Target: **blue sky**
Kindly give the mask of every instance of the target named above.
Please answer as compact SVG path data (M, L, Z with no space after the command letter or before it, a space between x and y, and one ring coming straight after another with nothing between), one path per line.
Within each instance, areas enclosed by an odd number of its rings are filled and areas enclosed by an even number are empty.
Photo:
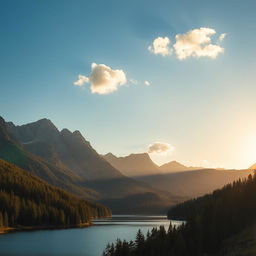
M159 163L175 159L189 165L244 168L256 162L256 88L255 84L256 52L256 30L255 1L121 1L38 0L8 1L0 0L0 115L17 124L22 124L46 117L50 119L61 129L65 127L71 130L79 129L99 153L106 153L110 151L117 155L125 155L130 153L147 151L148 145L158 141L168 143L174 147L174 151L166 154L151 154L152 158ZM151 53L147 48L156 37L168 37L174 44L175 36L202 27L215 29L216 33L212 39L216 41L219 34L226 33L226 37L221 43L224 53L219 54L216 59L189 57L181 61L173 54L165 57ZM89 77L92 63L105 64L114 70L119 69L125 73L128 82L112 93L104 94L91 93L89 83L82 88L73 85L79 73ZM130 79L139 80L138 84L130 83ZM150 86L143 85L145 80L150 82Z

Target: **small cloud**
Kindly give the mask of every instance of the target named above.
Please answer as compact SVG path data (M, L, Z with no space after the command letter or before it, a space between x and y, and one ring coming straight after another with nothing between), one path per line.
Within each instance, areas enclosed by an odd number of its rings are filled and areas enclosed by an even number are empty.
M127 83L126 75L125 74L123 70L114 70L109 67L109 66L102 64L100 64L92 63L91 68L92 68L90 76L88 77L81 75L79 75L78 80L74 82L74 85L78 86L82 86L86 83L90 83L91 84L90 89L92 93L103 94L108 94L113 92L117 90L119 86L121 86Z
M135 85L136 85L140 82L134 79L130 79L129 81L131 81L129 82Z
M155 38L151 45L148 48L148 50L157 55L158 54L164 56L170 55L172 53L172 49L170 47L169 49L170 39L167 37L158 37L156 38Z
M222 42L226 36L226 33L222 33L219 37L218 39L220 43L221 42Z
M208 57L214 59L219 55L219 54L224 52L224 48L223 48L217 44L212 44L211 36L217 33L216 32L215 30L210 28L206 28L202 27L204 28L195 29L187 32L188 33L182 34L177 34L176 37L176 42L173 47L174 47L177 58L181 60L185 59L191 56L194 57ZM220 37L223 41L225 34L221 34Z
M174 151L174 147L167 143L161 142L156 142L154 143L149 145L148 148L148 153L153 154L161 154Z
M144 80L144 84L147 86L150 86L150 82L146 80L145 82Z
M84 84L89 82L89 78L85 76L81 75L78 75L78 80L73 83L75 86L80 86L80 87L84 85Z

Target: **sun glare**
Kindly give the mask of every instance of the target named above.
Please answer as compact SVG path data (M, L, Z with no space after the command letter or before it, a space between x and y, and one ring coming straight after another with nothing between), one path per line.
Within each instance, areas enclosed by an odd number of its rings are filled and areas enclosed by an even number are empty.
M247 168L256 163L256 133L253 133L246 138L244 147L242 149L243 154L242 158L244 162L245 166L243 167Z

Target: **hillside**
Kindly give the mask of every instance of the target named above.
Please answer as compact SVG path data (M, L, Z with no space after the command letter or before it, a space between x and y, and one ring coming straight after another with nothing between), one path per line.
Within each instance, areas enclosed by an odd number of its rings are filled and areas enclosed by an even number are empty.
M170 226L167 232L163 226L159 229L154 229L145 236L139 231L134 242L130 242L118 240L115 245L108 245L103 255L108 256L124 255L128 256L153 255L163 256L167 255L184 256L202 256L211 255L219 256L224 255L229 256L233 255L250 256L255 255L256 241L255 233L256 215L256 176L249 175L247 179L238 180L208 195L188 201L173 207L169 210L168 215L169 219L187 220L177 228Z
M43 179L51 184L62 188L68 191L81 197L88 198L97 198L97 192L92 190L88 188L82 184L82 179L67 169L59 167L46 161L41 158L36 156L25 150L16 138L7 130L7 126L3 118L0 117L0 158L16 165L32 174L37 176Z
M207 193L210 193L214 190L222 187L227 184L232 182L240 178L244 178L251 174L253 170L228 170L206 169L202 169L200 170L193 170L181 172L146 176L136 177L140 180L147 183L156 188L161 189L180 196L187 197L191 198L201 196Z
M121 176L121 174L99 155L97 153L92 147L88 141L86 141L79 131L70 132L68 129L58 130L50 120L46 119L42 119L38 121L20 126L16 126L12 123L7 123L8 132L19 141L25 149L33 154L38 156L57 166L70 169L74 173L87 180L117 178Z
M36 226L74 226L88 223L92 218L108 216L111 214L109 209L101 205L88 202L80 199L56 187L52 186L14 165L0 159L0 227Z
M177 201L177 197L173 198L170 192L166 198L166 193L143 182L134 180L125 176L112 166L93 149L89 142L84 139L79 131L71 132L66 129L59 131L49 119L43 119L36 122L20 126L16 126L12 123L7 123L2 119L2 125L0 128L0 132L3 136L0 146L0 158L13 163L52 184L60 187L83 198L100 201L101 202L107 202L109 207L116 208L116 199L121 200L126 197L132 195L143 201L143 197L147 198L147 193L152 193L165 199L162 210L166 208L166 205L173 205ZM132 200L128 206L122 208L123 213L132 207ZM152 201L151 205L160 203Z
M235 239L241 238L241 234L235 237L235 235L246 230L256 223L256 201L255 197L256 191L256 176L249 175L248 179L240 180L234 182L224 187L223 189L214 191L214 193L197 199L189 201L172 208L168 213L168 217L174 219L186 219L191 225L191 221L196 221L195 228L198 228L201 224L201 235L197 231L197 236L201 236L201 242L203 247L206 252L213 252L217 251L224 246L228 246L229 245L223 242L232 237L229 243ZM255 236L254 239L253 237L255 244Z

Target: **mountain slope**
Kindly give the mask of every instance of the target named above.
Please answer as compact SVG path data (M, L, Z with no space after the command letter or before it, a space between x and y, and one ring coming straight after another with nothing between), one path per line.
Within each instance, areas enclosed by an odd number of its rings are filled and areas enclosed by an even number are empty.
M208 195L182 203L171 208L168 213L169 220L186 220L181 225L173 227L171 222L168 231L162 226L158 229L153 229L144 236L139 229L135 241L128 242L124 240L117 239L116 243L108 245L103 253L106 256L124 255L129 256L154 255L163 256L169 255L182 256L204 256L208 255L217 256L235 256L251 256L255 255L256 249L255 225L256 221L256 176L249 175L247 179L236 181Z
M79 131L71 132L67 129L59 131L49 119L42 119L38 121L20 126L16 126L12 123L8 123L8 131L15 136L25 149L34 154L39 156L52 163L58 166L70 169L79 176L89 180L120 177L122 175L100 156L97 153L91 146L89 142L85 140Z
M216 252L224 246L230 247L224 241L232 237L233 241L238 239L236 238L244 239L241 233L256 224L256 200L255 196L256 190L256 176L249 175L247 179L239 180L232 183L219 190L214 191L212 194L193 200L188 201L174 207L168 212L168 217L174 219L184 219L188 220L187 228L189 228L194 237L198 239L197 243L200 243L200 248L204 250L204 253L209 253ZM234 254L225 253L225 250L222 255L247 255L240 253ZM249 249L250 244L246 244L244 243L242 247ZM255 247L255 235L252 241ZM239 234L238 238L233 237L237 234ZM240 246L237 243L236 246Z
M82 184L82 179L78 176L68 170L57 166L47 162L40 158L26 151L22 146L7 129L7 126L3 118L0 117L0 158L14 164L31 173L43 179L51 184L62 188L68 191L81 197L88 198L98 198L97 192L96 192L88 188Z
M76 197L56 187L50 185L38 178L12 164L0 159L0 227L5 226L16 227L17 225L28 226L64 226L78 225L89 222L91 218L110 216L110 211L105 207L100 205L87 202Z
M251 174L253 170L227 170L205 169L195 170L180 172L163 174L137 177L139 181L140 180L147 183L156 188L164 190L176 195L187 197L191 198L200 196L211 192L216 189L220 188L227 184L232 182L240 178L244 178Z
M64 171L69 177L63 181L65 186L68 180L73 186L88 190L93 194L90 198L102 202L107 202L109 207L116 209L116 200L121 200L130 196L138 197L142 205L144 198L149 201L148 193L154 194L157 197L161 198L162 204L161 213L166 207L166 205L172 205L180 200L177 196L173 196L169 193L153 187L141 181L137 181L133 179L126 177L99 155L83 137L79 131L71 132L66 129L59 131L49 119L43 119L36 122L20 126L16 126L12 123L7 123L6 131L11 136L19 143L15 146L21 153L26 155L32 165L28 164L24 165L15 159L19 154L13 153L15 157L10 159L5 156L5 160L15 163L23 168L32 172L55 185L63 187L63 184L58 184L59 180L53 183L51 179L48 179L47 172L56 176L55 172L59 173ZM47 166L49 170L42 168L40 173L37 168L33 168L35 160L37 164L43 164ZM133 203L130 199L129 204L121 209L124 213L129 209L133 207ZM149 203L152 211L154 203L160 209L159 204L151 197L153 201ZM88 195L80 194L83 198L88 198ZM6 152L5 146L1 152ZM66 189L72 192L70 188L64 187ZM3 158L3 154L0 154L0 158ZM15 144L12 139L12 145Z
M121 174L118 170L113 167L92 148L89 142L85 140L79 131L71 132L66 129L59 131L49 119L43 119L36 122L20 126L16 126L12 123L8 123L8 130L22 145L26 150L35 155L36 155L55 166L69 170L75 175L79 177L84 185L91 188L99 193L99 198L110 198L126 196L132 194L137 194L141 193L152 192L153 189L146 185L128 178Z
M150 175L159 173L159 167L152 161L147 153L130 154L129 156L123 157L117 157L111 153L109 153L103 156L110 164L121 172L125 175L129 177L133 177L146 175Z

